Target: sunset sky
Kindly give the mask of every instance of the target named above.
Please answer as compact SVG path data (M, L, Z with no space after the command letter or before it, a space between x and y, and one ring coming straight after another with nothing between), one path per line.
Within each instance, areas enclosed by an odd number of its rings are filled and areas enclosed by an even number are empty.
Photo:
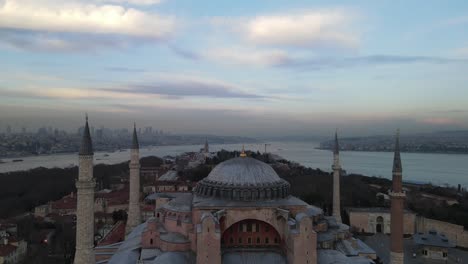
M134 120L140 124L178 133L204 133L255 136L270 135L326 135L338 128L348 135L391 134L398 126L406 133L439 130L468 129L468 1L274 1L90 0L0 0L0 132L7 126L36 128L43 125L75 130L83 121L85 112L89 113L91 123L97 126L116 127L130 127Z

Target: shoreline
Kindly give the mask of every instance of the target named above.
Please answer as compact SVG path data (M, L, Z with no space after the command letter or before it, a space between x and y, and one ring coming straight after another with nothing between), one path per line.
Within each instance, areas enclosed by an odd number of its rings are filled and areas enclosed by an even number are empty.
M468 155L468 152L442 152L444 151L438 152L430 152L410 151L405 151L401 150L400 152L402 153L421 154L438 154L457 155ZM379 153L393 153L392 149L387 151L385 150L344 150L340 149L340 152L360 152ZM325 150L332 151L332 149L330 148L323 148L317 147L314 149L321 150Z

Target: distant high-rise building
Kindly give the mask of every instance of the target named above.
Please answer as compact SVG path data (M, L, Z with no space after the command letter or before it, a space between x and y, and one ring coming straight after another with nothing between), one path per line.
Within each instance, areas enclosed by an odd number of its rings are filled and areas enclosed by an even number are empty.
M147 135L152 134L152 127L146 127L145 130L145 134L149 134Z

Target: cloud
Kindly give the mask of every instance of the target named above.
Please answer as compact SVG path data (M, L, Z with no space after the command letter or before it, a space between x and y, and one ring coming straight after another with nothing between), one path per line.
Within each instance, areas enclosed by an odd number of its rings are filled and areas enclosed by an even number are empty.
M34 51L51 52L92 52L108 48L123 48L127 47L133 43L131 40L116 36L101 36L81 34L62 33L58 35L54 33L37 32L25 30L10 30L0 29L0 43L4 46L20 50Z
M176 45L171 44L169 47L175 54L185 59L192 60L198 60L200 59L200 55L195 52L191 51L187 49L182 48Z
M359 35L348 27L354 18L351 14L340 10L319 10L317 11L309 11L296 13L258 16L247 21L244 26L245 36L249 41L258 44L303 47L310 47L324 45L336 45L342 47L356 47L359 43Z
M264 96L241 91L237 86L219 81L213 80L207 80L192 78L179 78L181 79L163 80L141 84L130 85L126 88L106 88L101 90L111 92L131 94L143 94L164 96L167 99L179 99L185 97L200 97L223 98L231 98L258 99L265 98Z
M468 23L468 16L461 16L457 17L453 17L440 22L439 23L438 25L441 26L449 26L462 25Z
M252 65L267 66L274 65L285 64L290 58L286 52L281 50L258 50L252 49L234 48L226 49L211 49L207 51L203 54L203 57L210 60L221 62L227 64L235 64Z
M468 47L464 47L462 48L456 49L454 53L455 55L463 57L468 57Z
M120 49L144 43L160 42L169 39L176 28L176 22L173 17L160 15L122 6L105 4L97 5L95 3L108 2L99 0L74 0L70 1L46 0L41 1L25 0L0 0L0 44L6 47L29 51L54 52L94 52L111 48ZM131 1L144 3L149 1ZM127 1L117 1L122 3Z
M430 125L463 125L463 122L454 119L442 117L438 117L436 118L427 118L422 120L422 123Z
M468 60L447 58L441 57L419 56L384 55L370 55L366 56L348 57L343 58L331 57L305 58L292 58L282 63L277 65L278 67L316 70L320 70L330 68L345 68L363 66L394 65L392 64L412 64L416 63L437 64L460 63L468 63Z
M122 67L112 66L114 67L107 67L106 70L114 72L118 72L135 73L142 73L147 71L145 70L140 68L136 68Z
M42 1L30 0L4 0L0 7L0 28L9 29L18 29L42 32L67 32L93 34L109 34L158 39L162 39L168 37L176 28L175 18L163 16L153 13L148 13L132 8L126 8L116 5L101 5L89 4L78 1L68 1L64 2L49 0Z
M159 4L163 1L161 0L100 0L101 2L114 3L123 4L125 3L135 5L152 5Z

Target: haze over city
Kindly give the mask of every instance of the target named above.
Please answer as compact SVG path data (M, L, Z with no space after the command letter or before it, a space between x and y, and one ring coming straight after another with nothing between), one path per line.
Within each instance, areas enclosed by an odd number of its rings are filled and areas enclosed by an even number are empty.
M308 135L329 135L337 126L348 135L391 134L397 126L406 133L427 131L468 129L468 109L466 104L468 76L468 2L452 0L450 5L439 1L359 1L345 3L338 1L242 1L222 2L170 0L80 0L66 1L44 0L0 0L0 126L27 127L33 129L44 125L74 130L83 123L84 113L88 112L93 125L111 127L130 127L133 122L179 133L205 133L249 136Z

